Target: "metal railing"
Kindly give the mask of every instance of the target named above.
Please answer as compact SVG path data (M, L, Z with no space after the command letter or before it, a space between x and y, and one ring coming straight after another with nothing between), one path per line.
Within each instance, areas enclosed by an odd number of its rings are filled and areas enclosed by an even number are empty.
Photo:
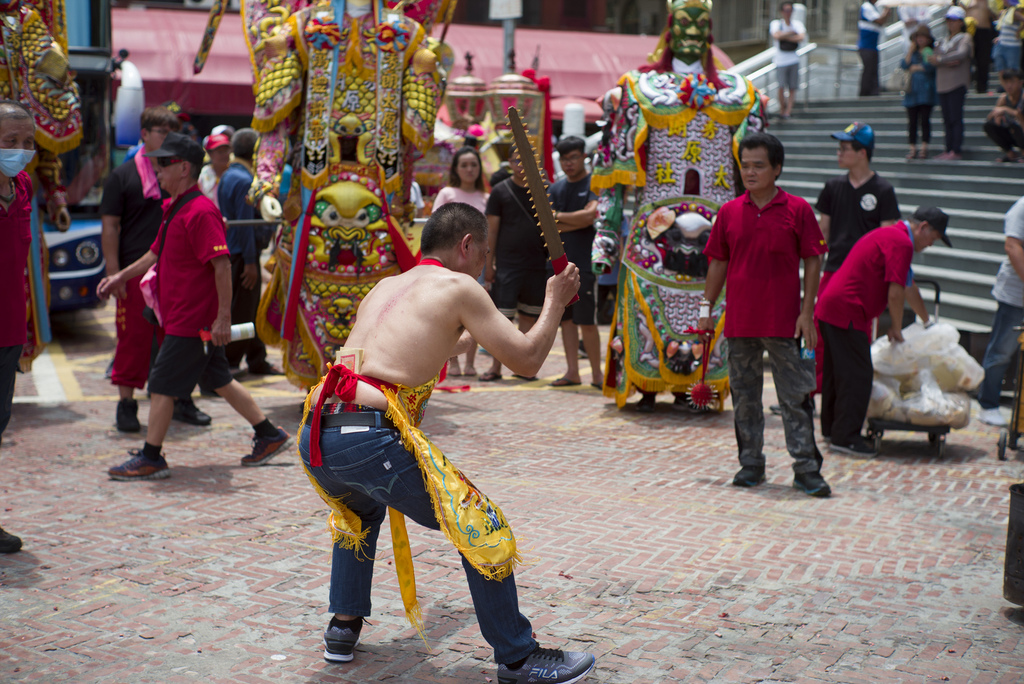
M857 98L859 93L859 82L862 66L856 45L809 43L798 49L797 53L800 58L799 78L800 82L800 99L806 108L812 100ZM768 96L768 109L775 110L778 106L777 97L778 81L773 60L775 48L769 48L733 66L729 71L747 77L763 93ZM905 54L905 44L902 37L903 23L897 22L886 27L882 33L882 41L879 45L879 75L883 85ZM944 7L933 8L929 25L936 39L945 36Z

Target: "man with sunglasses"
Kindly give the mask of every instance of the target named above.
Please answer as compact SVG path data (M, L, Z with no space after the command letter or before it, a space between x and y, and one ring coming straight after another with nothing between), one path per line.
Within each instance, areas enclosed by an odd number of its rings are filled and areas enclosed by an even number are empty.
M139 154L124 162L111 173L105 184L100 209L102 228L101 240L107 275L114 275L125 265L131 264L145 253L156 237L163 211L161 202L169 196L160 189L151 160L142 155L158 150L168 133L179 130L180 122L173 112L162 106L145 108L141 118L142 149ZM149 375L154 337L162 335L158 328L144 318L143 312L145 305L139 285L142 275L124 283L117 295L116 329L117 341L110 376L119 393L116 415L116 428L123 432L138 432L141 428L137 415L138 405L134 397L134 391L144 389ZM193 425L206 426L211 424L210 417L198 409L190 398L191 389L175 402L174 418Z
M160 450L174 410L174 397L189 393L201 378L204 385L212 388L255 428L252 452L240 461L243 466L263 465L279 452L291 438L284 430L271 424L244 387L231 376L224 347L230 341L231 269L223 219L217 207L199 191L197 183L204 156L200 145L186 136L171 131L158 149L144 155L156 160L159 185L171 196L164 204L164 216L160 231L146 253L126 268L100 282L97 292L102 297L123 292L123 285L157 263L156 296L165 336L149 376L151 403L146 441L142 449L129 451L131 459L108 470L110 478L123 481L163 479L171 474Z

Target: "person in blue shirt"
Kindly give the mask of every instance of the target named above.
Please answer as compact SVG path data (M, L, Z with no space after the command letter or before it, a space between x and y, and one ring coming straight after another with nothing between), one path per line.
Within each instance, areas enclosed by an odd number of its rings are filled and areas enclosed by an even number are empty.
M266 226L234 225L229 227L226 234L230 257L232 282L231 324L251 323L255 321L261 295L260 254L270 242L271 232ZM231 139L233 161L221 177L218 189L218 205L225 219L229 221L255 219L255 208L245 200L253 179L252 167L254 150L258 139L258 133L249 127L237 131ZM249 373L256 375L281 374L267 360L266 347L259 337L228 343L226 353L230 367L238 367L245 355Z
M930 114L937 101L936 78L936 68L927 60L934 53L934 41L927 24L920 24L911 36L911 46L899 65L910 74L910 81L904 95L903 104L908 114L908 134L909 150L906 160L926 159L931 138L931 129ZM921 129L922 144L919 152L917 146L917 137L919 124Z
M866 0L860 7L858 26L859 31L858 50L863 66L859 93L860 97L869 96L876 96L880 94L878 70L879 66L879 55L878 46L883 26L890 13L890 7L880 11L875 5L878 0Z

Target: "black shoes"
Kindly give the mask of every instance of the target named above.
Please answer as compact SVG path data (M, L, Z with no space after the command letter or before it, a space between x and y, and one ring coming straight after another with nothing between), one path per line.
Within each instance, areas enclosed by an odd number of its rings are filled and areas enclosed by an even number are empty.
M209 426L212 422L212 418L208 415L198 409L192 400L188 399L175 399L173 419L195 426Z
M324 657L327 662L351 662L354 657L353 652L360 640L360 635L363 619L359 618L355 621L351 621L346 624L333 617L324 635ZM351 622L357 622L357 626L353 630Z
M18 537L7 532L0 527L0 553L13 553L19 551L22 546L22 540Z
M744 487L754 487L766 481L765 472L764 467L744 466L735 475L733 481L733 486Z
M275 375L281 375L282 371L276 368L269 363L266 362L261 365L249 365L247 369L248 373L252 375L262 376Z
M829 451L871 458L877 455L877 451L866 443L863 439L858 438L848 444L840 444L830 441L828 447Z
M133 399L125 398L118 401L116 412L116 427L118 431L125 432L139 432L141 428L137 415L138 407L137 401Z
M809 472L807 473L796 473L794 477L793 487L799 489L809 495L822 498L829 497L831 493L830 487L819 472Z
M655 410L656 393L642 393L641 399L635 404L637 413L653 413Z

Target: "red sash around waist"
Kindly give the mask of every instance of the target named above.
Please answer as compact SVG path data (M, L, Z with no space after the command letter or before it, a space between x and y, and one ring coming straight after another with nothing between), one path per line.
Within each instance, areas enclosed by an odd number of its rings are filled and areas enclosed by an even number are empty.
M365 382L381 390L388 389L397 393L398 386L372 377L357 374L347 367L340 364L336 364L330 367L322 382L320 395L312 411L312 419L310 439L310 467L322 467L322 457L320 447L321 413L326 400L336 396L344 402L355 402L358 381Z

